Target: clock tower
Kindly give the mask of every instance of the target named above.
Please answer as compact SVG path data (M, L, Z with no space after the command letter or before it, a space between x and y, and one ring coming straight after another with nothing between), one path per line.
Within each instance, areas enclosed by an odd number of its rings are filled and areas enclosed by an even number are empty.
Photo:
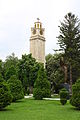
M30 53L32 53L32 57L36 59L37 62L40 62L44 64L45 67L45 40L44 33L45 29L43 27L42 29L42 24L43 23L39 22L39 18L37 18L37 22L34 23L34 27L31 28L31 32L30 43Z

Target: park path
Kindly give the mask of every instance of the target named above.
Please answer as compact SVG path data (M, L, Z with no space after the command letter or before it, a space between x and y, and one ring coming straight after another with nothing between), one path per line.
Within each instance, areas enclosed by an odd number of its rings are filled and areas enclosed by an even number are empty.
M60 100L60 98L42 98L45 100ZM32 98L33 96L33 94L28 95L30 96L24 96L24 98Z

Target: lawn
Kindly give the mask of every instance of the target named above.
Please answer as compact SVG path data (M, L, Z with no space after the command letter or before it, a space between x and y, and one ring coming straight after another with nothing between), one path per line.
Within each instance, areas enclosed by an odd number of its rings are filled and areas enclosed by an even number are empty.
M80 111L75 109L68 103L64 106L61 105L59 101L55 101L43 100L39 101L41 100L26 99L24 99L15 103L12 103L10 106L6 107L6 109L2 111L0 111L0 120L80 120Z

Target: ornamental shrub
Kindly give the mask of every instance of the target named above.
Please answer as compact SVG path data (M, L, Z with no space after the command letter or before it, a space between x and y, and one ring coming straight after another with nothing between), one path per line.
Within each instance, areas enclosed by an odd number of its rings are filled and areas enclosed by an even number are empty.
M21 81L17 79L18 78L14 75L11 77L10 78L8 81L8 83L10 87L11 93L13 97L13 101L15 102L17 100L24 98L24 96L22 86Z
M74 85L72 87L72 95L70 101L71 105L77 107L75 108L80 109L80 79L78 79Z
M64 98L60 99L61 104L64 105L67 103L67 99L62 99Z
M34 88L33 94L35 99L38 100L42 100L43 96L42 91L40 88Z
M40 66L40 69L39 69L37 78L34 84L33 95L35 99L39 99L40 100L46 97L50 97L51 96L50 93L50 84L48 80L47 79L46 73L43 66Z
M68 91L64 88L62 90L61 88L59 95L60 93L60 101L62 105L65 105L67 102L67 98L69 95Z
M12 97L11 92L7 83L3 80L4 81L0 80L0 110L1 110L7 106L11 104L12 100Z

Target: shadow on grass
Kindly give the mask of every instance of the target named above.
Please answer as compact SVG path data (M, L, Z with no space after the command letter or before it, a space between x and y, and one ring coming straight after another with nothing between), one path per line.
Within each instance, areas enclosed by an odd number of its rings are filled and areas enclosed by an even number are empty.
M25 102L24 99L20 99L22 100L18 100L11 102L14 103L21 103Z
M7 108L3 108L5 109L1 109L0 112L4 112L13 111L13 109Z
M77 111L80 112L80 109L72 106L71 108L68 108L73 111Z

